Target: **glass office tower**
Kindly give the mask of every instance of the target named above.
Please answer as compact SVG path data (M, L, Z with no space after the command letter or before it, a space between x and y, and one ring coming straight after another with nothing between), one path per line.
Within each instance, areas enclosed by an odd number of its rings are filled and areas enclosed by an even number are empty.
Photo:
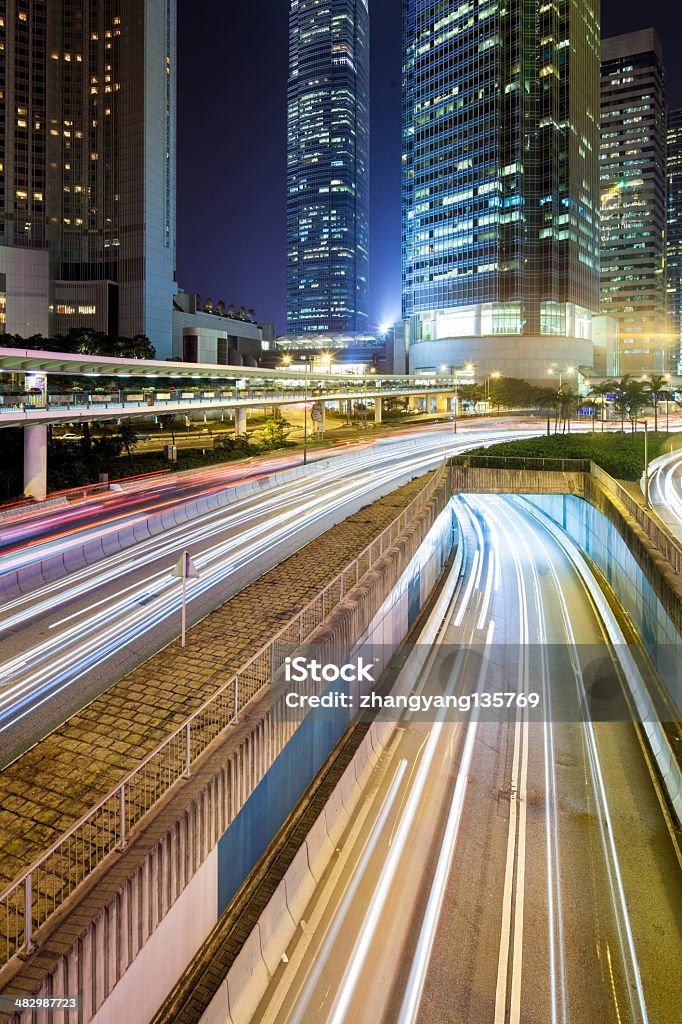
M601 310L620 322L621 369L623 373L665 372L669 360L668 327L666 315L665 248L667 193L666 168L666 112L662 47L654 28L604 39L601 48L601 213L602 235L601 268Z
M75 326L123 336L147 334L161 356L170 356L175 267L176 147L176 0L0 0L0 88L2 92L0 144L0 287L5 282L4 309L8 331L64 335Z
M287 153L287 234L288 238L287 333L330 332L366 332L368 324L369 164L369 17L367 0L290 0Z
M403 315L411 323L411 353L423 370L440 360L450 364L471 356L479 364L517 375L542 376L550 362L591 359L591 316L598 304L599 210L598 197L599 11L597 0L403 0L403 166L402 231ZM421 342L449 342L444 345L418 350ZM541 338L555 337L556 342L542 345Z
M668 110L667 127L667 160L668 206L666 246L666 275L668 322L668 328L671 335L669 346L670 355L668 369L672 372L680 372L681 359L680 342L682 335L682 107Z

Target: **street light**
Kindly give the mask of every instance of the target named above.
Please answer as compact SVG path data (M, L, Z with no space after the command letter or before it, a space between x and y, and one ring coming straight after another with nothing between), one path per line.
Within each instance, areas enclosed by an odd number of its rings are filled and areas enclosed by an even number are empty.
M453 433L457 433L458 400L458 381L456 369L452 366L448 366L444 364L440 368L441 372L445 373L449 373L449 375L454 377L454 391L455 395L453 423Z
M307 412L308 390L309 357L303 357L304 361L304 427L303 450L303 464L307 465Z
M308 387L308 381L309 357L305 356L301 357L304 362L304 426L303 449L303 465L307 464L307 409ZM292 357L289 355L284 355L281 360L282 364L289 366L292 362Z
M484 389L485 401L487 402L489 401L490 393L490 379L499 379L501 376L501 372L495 371L489 374L488 374L485 380L485 391Z
M563 383L563 375L573 375L576 371L575 367L569 366L562 370L559 371L559 390L561 390ZM553 376L555 372L554 368L550 367L547 371L548 375Z

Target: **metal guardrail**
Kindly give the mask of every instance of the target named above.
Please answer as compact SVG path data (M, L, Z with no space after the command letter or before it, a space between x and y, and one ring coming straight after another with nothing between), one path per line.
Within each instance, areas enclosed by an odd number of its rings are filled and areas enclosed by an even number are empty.
M450 485L446 466L443 462L420 493L361 553L267 643L111 791L64 834L0 895L0 963L8 961L20 950L32 951L34 934L108 855L125 847L130 833L180 779L189 777L193 763L222 732L237 721L239 713L267 685L288 656L310 636L411 523L441 487ZM223 673L219 668L210 679L218 681Z
M682 573L682 547L675 538L662 528L653 518L644 507L639 504L619 482L594 463L590 463L590 470L593 477L600 482L607 491L621 502L658 549L673 570L678 575Z
M185 391L180 389L170 392L159 391L147 392L140 389L130 391L50 393L45 397L28 394L0 395L0 415L37 412L66 412L84 410L104 412L110 410L135 411L153 409L155 414L174 411L180 407L196 405L201 408L214 404L219 407L257 407L264 404L284 404L305 401L374 397L428 396L451 392L455 386L442 381L438 385L428 380L407 385L358 380L349 375L348 380L314 381L305 391L302 387L274 389L207 389L199 391Z
M561 472L589 472L591 464L589 460L534 457L484 456L473 456L463 455L450 458L450 465L471 468L548 471Z

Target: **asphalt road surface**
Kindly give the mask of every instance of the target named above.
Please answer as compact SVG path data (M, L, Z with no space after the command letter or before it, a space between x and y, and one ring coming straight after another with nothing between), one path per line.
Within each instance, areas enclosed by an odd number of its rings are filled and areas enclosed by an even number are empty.
M254 1019L264 1024L409 1024L679 1024L682 1014L680 911L682 907L681 869L633 724L568 720L556 713L554 679L561 672L579 696L584 685L584 646L604 644L603 626L569 557L556 540L511 497L458 498L466 546L465 574L432 656L437 661L450 644L476 644L449 667L452 692L539 691L544 712L538 719L519 708L512 717L402 722L374 774L360 806Z

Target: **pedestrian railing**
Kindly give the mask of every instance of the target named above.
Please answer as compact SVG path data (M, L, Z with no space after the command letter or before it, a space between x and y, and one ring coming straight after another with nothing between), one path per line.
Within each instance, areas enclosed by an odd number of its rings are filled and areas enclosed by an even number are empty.
M585 459L572 459L533 457L490 456L468 455L464 454L450 458L451 465L471 468L521 470L528 470L562 472L589 472L591 463Z
M189 777L195 761L217 737L238 720L239 713L271 680L293 648L303 643L412 523L440 490L445 504L449 496L449 475L443 462L417 496L358 556L263 646L243 666L95 806L85 814L0 895L0 964L22 950L33 950L35 932L60 908L77 887L113 852L124 848L131 832L180 779ZM220 669L209 679L217 684L225 675Z
M679 575L682 571L682 547L677 540L662 527L632 496L619 482L594 463L591 463L591 475L612 495L620 501L653 543L659 550L674 572Z

